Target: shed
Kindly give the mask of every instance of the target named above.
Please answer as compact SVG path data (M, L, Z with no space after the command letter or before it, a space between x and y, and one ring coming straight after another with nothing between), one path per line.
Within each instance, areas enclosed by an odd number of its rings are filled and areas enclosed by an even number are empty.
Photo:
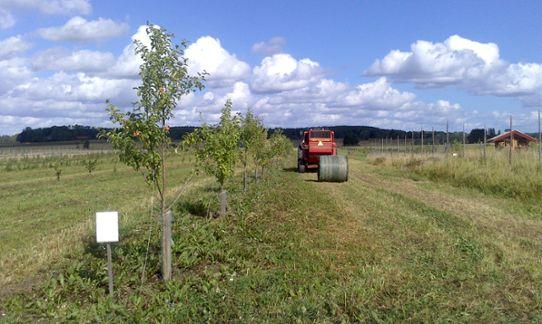
M521 132L517 130L512 130L496 136L488 140L488 143L494 143L496 148L509 147L511 142L513 149L517 148L526 147L528 146L530 142L536 142L537 140L533 137L527 134Z

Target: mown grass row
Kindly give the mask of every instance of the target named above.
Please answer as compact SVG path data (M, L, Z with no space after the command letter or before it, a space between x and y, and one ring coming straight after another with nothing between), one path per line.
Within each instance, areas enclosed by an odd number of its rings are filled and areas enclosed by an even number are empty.
M98 163L91 175L82 164L83 157L61 158L52 158L49 162L64 164L61 180L57 181L54 171L47 165L36 168L10 172L0 172L0 198L2 205L0 216L0 274L0 299L9 291L25 288L40 280L43 269L62 259L62 254L66 251L81 249L80 236L93 230L93 219L95 211L110 210L118 210L122 213L121 224L127 224L140 210L146 210L152 194L138 173L117 162L118 158L112 155L97 155ZM183 155L174 155L167 160L172 169L169 174L175 194L184 181L192 172L190 158Z
M176 205L173 235L173 279L165 286L160 280L158 226L150 211L136 210L132 222L121 227L121 242L114 247L115 296L111 299L107 293L107 276L104 247L94 243L93 233L87 233L84 250L67 255L64 262L52 268L49 280L32 291L12 297L0 306L8 320L19 321L46 320L136 322L268 322L438 321L539 321L542 302L540 291L539 242L535 232L525 232L521 238L511 237L505 229L484 226L480 218L505 217L482 208L474 218L455 210L448 211L430 201L423 202L411 190L404 193L390 191L389 185L375 186L362 179L375 167L352 157L350 180L343 184L314 182L314 174L295 174L288 170L270 172L265 180L254 182L244 194L240 180L229 184L230 210L227 217L210 219L208 210L216 207L217 187L206 185L191 189ZM522 222L513 222L510 227L519 232ZM532 221L532 231L541 229L538 221Z

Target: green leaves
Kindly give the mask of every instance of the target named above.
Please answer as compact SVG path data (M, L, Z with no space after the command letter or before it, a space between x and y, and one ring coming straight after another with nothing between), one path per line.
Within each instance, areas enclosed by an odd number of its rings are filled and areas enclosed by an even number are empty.
M168 120L173 116L173 111L182 97L190 92L203 89L205 73L190 76L187 71L187 60L184 56L184 50L187 44L185 40L179 45L173 44L173 35L168 33L162 28L155 25L149 24L147 28L147 33L150 39L150 47L136 40L136 54L142 58L143 62L140 68L141 85L136 88L139 99L131 111L123 113L115 106L107 101L111 123L120 126L116 129L100 135L106 137L115 149L119 151L119 157L122 162L144 173L146 182L158 186L157 180L160 175L164 158L159 151L170 144Z
M184 147L193 148L198 169L216 178L222 188L225 182L233 176L236 163L238 159L238 145L241 134L240 127L240 117L231 115L232 101L228 100L222 110L220 121L216 126L205 125L186 136L183 142Z

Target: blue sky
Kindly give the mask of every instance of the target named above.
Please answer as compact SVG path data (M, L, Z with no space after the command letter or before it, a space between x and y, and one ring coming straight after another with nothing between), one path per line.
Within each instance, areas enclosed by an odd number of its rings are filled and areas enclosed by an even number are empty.
M150 21L191 42L190 59L192 72L202 68L212 72L206 91L187 98L180 105L173 124L195 124L214 121L226 98L232 98L236 109L241 111L251 108L270 126L299 126L345 124L400 128L442 127L448 119L458 130L465 119L468 128L484 125L504 129L509 114L513 114L518 128L533 131L536 124L535 113L542 101L542 23L536 14L542 12L541 1L193 1L155 1L24 0L0 0L0 45L11 50L0 50L0 96L0 134L12 134L23 128L77 123L101 126L108 125L103 102L108 98L126 110L135 99L131 89L137 82L137 58L131 57L131 39L145 37L140 26Z

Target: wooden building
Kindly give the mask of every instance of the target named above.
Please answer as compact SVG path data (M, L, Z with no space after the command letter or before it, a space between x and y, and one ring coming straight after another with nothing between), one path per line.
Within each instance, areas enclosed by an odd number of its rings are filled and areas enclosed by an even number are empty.
M516 130L512 130L496 136L488 140L488 143L494 143L496 148L500 148L509 147L511 143L513 149L518 148L524 147L528 147L529 143L538 141L534 137Z

